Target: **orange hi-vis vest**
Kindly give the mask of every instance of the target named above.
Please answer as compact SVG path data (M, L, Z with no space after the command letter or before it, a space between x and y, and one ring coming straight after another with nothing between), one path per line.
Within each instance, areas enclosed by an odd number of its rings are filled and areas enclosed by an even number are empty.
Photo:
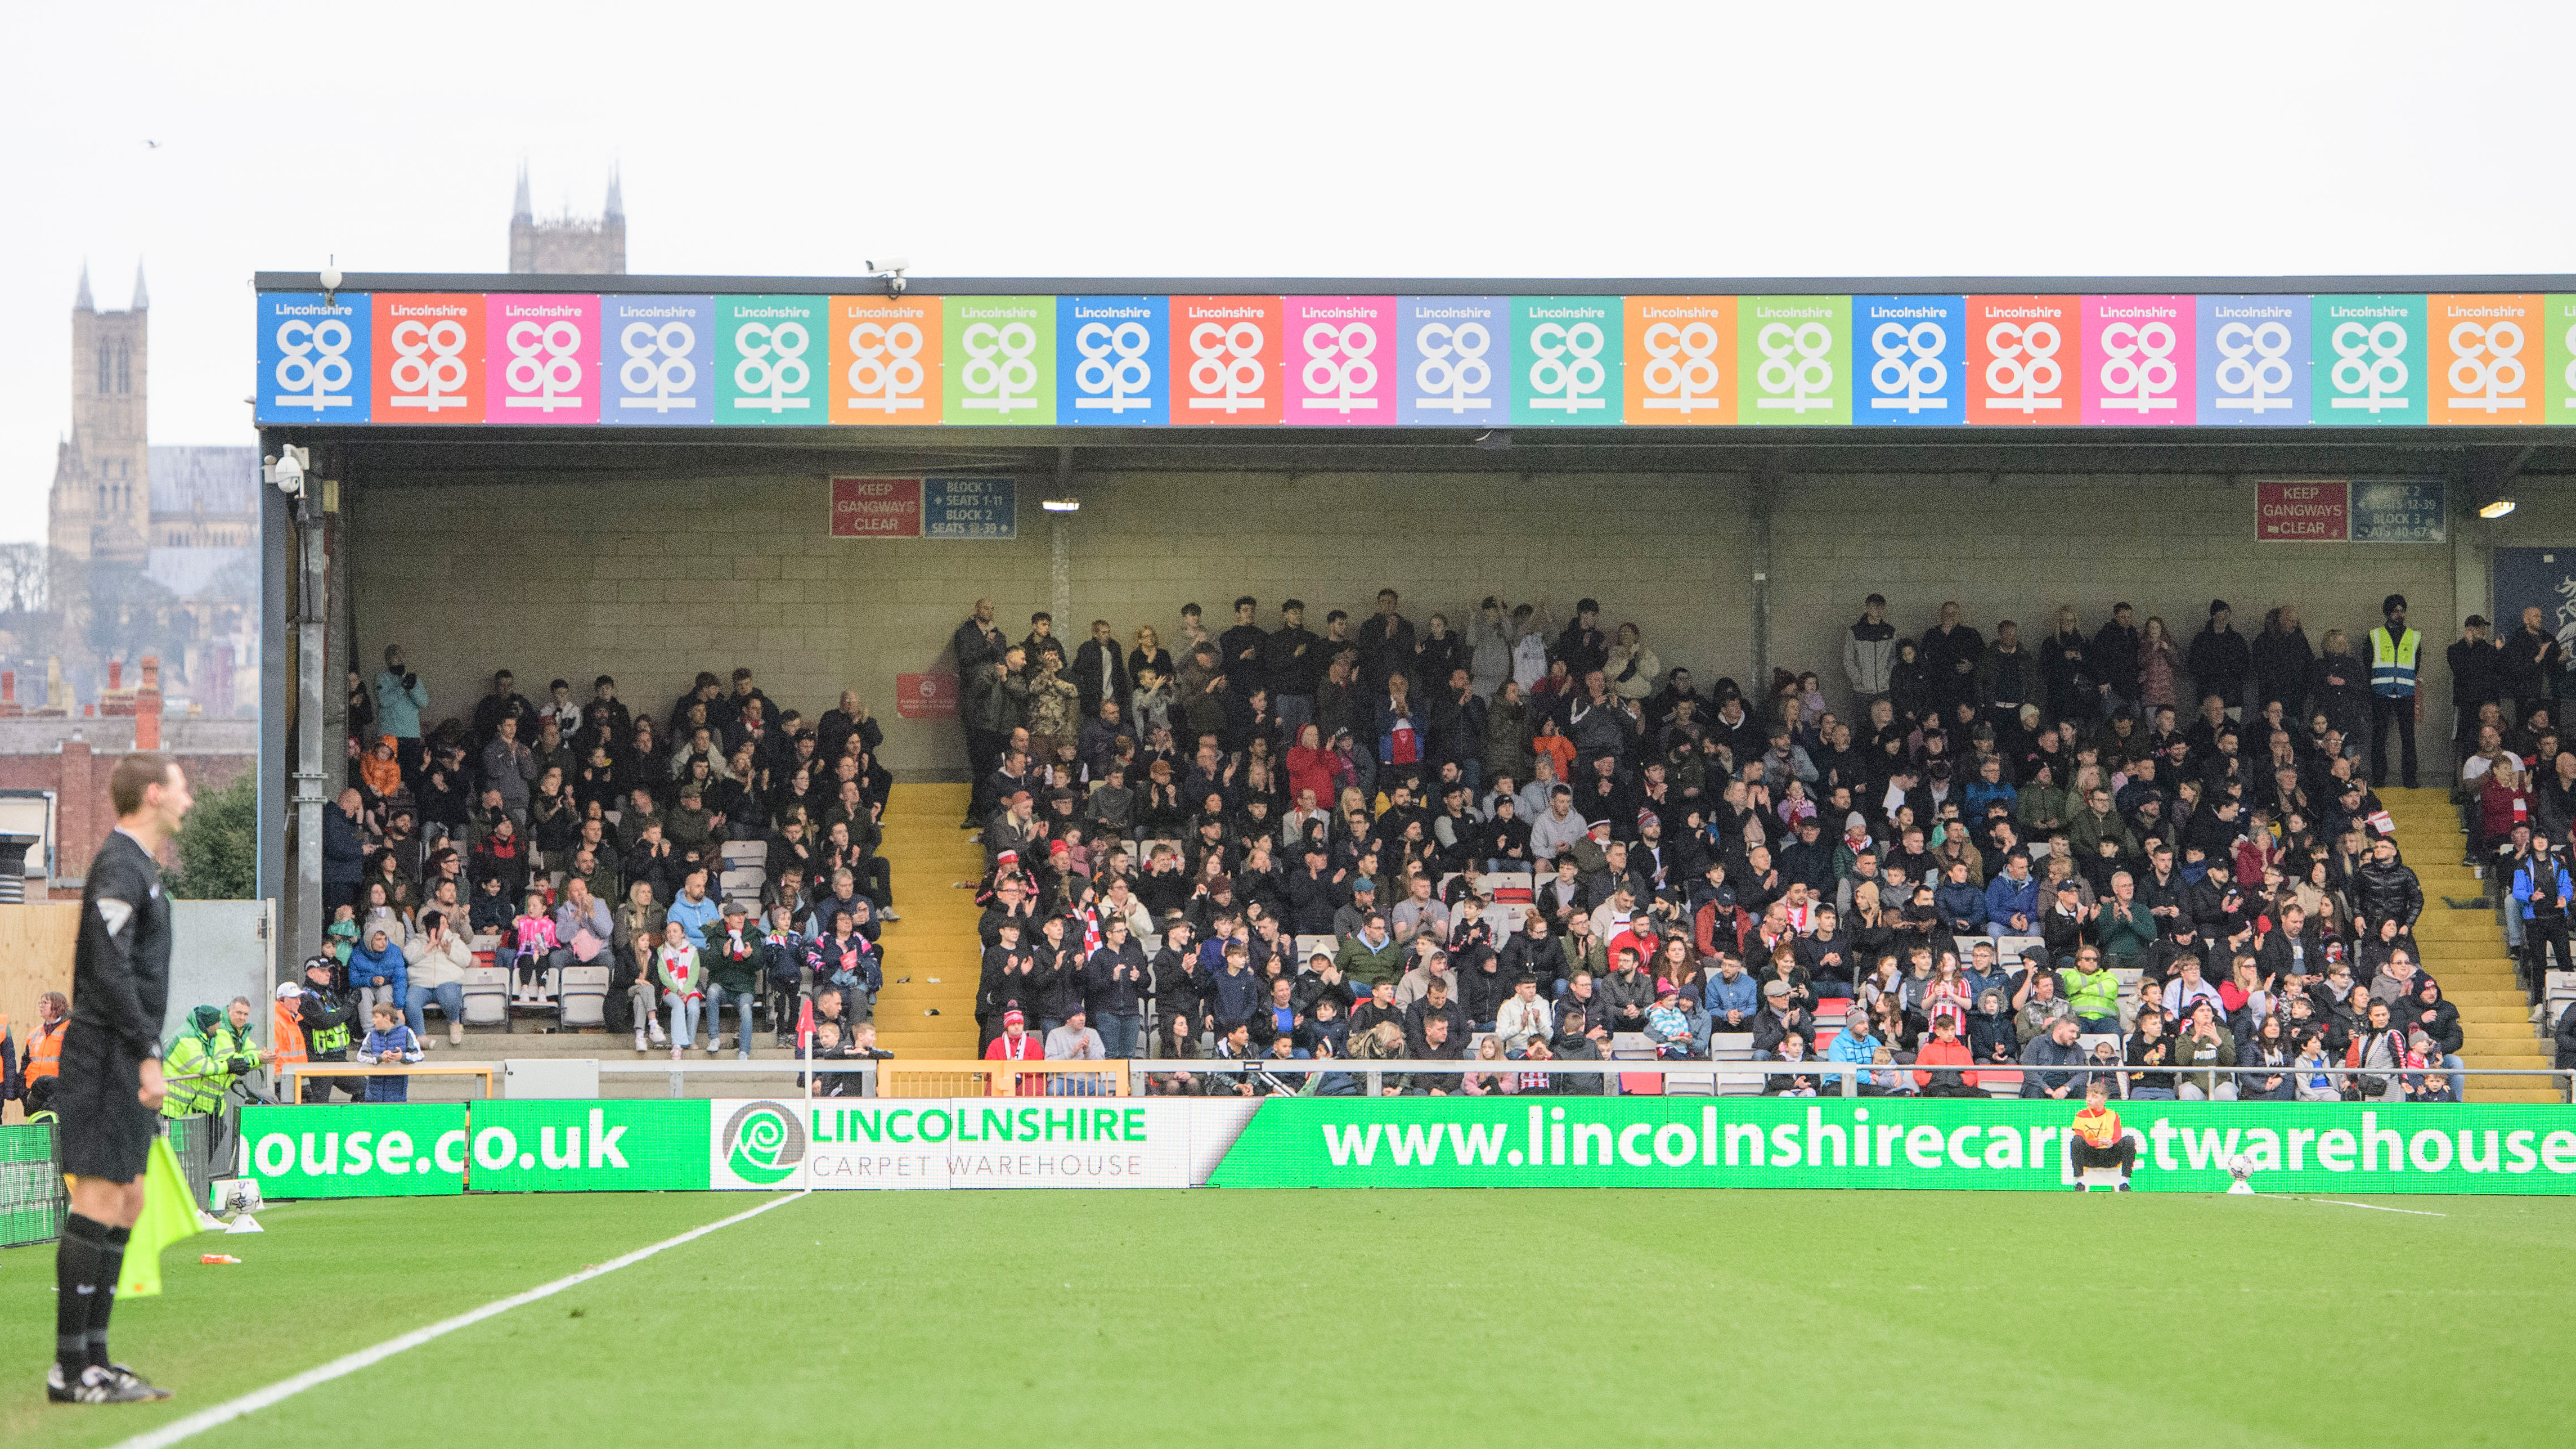
M29 1083L43 1078L59 1076L61 1046L68 1023L67 1015L64 1020L56 1023L49 1029L40 1028L32 1034L29 1045L30 1051L25 1077Z

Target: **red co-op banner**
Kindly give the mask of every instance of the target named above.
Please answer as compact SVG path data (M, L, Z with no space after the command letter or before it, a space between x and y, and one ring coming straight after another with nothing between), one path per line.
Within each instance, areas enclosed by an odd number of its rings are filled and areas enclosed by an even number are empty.
M2349 480L2320 479L2312 480L2258 480L2256 534L2259 542L2341 542L2350 539Z

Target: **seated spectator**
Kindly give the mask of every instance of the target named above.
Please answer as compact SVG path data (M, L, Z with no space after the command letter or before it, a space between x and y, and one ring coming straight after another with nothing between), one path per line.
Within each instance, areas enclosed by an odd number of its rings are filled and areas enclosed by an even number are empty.
M1819 1096L1818 1084L1821 1078L1815 1074L1779 1072L1765 1077L1763 1096L1812 1097ZM1776 1059L1787 1064L1803 1063L1809 1058L1803 1036L1792 1035L1784 1038Z
M1968 1043L1961 1038L1953 1021L1946 1016L1933 1021L1931 1035L1920 1043L1916 1057L1917 1068L1954 1068L1950 1070L1917 1070L1913 1075L1917 1091L1924 1097L1984 1097L1978 1086L1979 1074L1973 1070L1956 1070L1969 1067L1974 1061Z
M2021 1095L2025 1098L2061 1099L2081 1094L2091 1074L2084 1067L2088 1057L2079 1043L2078 1027L2072 1015L2062 1016L2024 1046L2021 1063L2025 1070Z

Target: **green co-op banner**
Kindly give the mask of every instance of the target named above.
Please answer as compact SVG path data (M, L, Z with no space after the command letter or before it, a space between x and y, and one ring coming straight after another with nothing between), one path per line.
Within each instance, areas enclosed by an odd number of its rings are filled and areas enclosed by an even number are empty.
M2062 1190L2074 1182L2065 1155L2076 1103L1959 1099L1408 1098L1371 1100L1283 1097L1266 1100L1211 1176L1218 1187L1687 1187ZM2222 1191L2240 1158L2258 1191L2539 1194L2576 1192L2576 1112L2557 1106L2397 1105L2118 1102L2124 1132L2138 1143L2137 1190Z

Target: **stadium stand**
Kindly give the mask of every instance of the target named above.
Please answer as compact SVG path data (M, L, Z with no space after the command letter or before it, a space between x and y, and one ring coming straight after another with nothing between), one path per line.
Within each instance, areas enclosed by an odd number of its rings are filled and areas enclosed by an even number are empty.
M706 674L666 709L632 713L608 677L533 705L504 671L467 717L379 740L372 719L402 707L399 657L352 699L351 765L329 855L335 989L346 992L348 952L379 924L416 960L432 914L471 925L463 1024L545 1021L633 1034L638 1049L718 1049L717 1025L668 1004L738 995L766 1022L731 1045L774 1052L802 1008L875 1029L841 1048L927 1062L985 1056L1464 1058L1708 1061L1706 1074L1621 1073L1617 1091L1740 1094L1783 1088L1726 1064L1801 1055L1873 1064L1865 1090L2076 1096L2097 1071L2150 1096L2553 1101L2557 1087L2472 1073L2552 1064L2534 1020L2576 1020L2555 871L2576 827L2576 789L2546 700L2515 724L2492 702L2451 789L2392 788L2375 753L2372 647L2334 629L2312 648L2293 609L2275 609L2249 642L2222 600L2187 641L2122 605L2090 633L2066 610L2036 639L2003 621L1989 640L1946 605L1933 627L1903 638L1874 595L1838 661L1859 709L1838 716L1813 672L1700 685L1586 600L1564 624L1487 598L1458 630L1438 614L1417 628L1389 590L1365 618L1235 601L1232 626L1211 632L1191 605L1168 651L1145 629L1128 650L1104 622L1071 648L1042 614L1014 641L981 605L954 633L971 783L897 785L874 757L882 734L853 694L811 718L766 699L748 670ZM404 1004L453 1010L420 978ZM1596 1077L1556 1073L1554 1090L1600 1090ZM1200 1074L1195 1090L1273 1090ZM2371 1074L2302 1078L2302 1064Z

